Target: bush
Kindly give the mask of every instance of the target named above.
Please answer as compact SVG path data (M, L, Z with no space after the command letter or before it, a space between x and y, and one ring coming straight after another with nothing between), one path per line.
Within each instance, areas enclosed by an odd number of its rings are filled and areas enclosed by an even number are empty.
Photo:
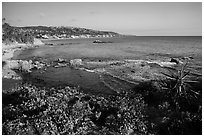
M90 95L80 92L76 89L72 89L68 87L61 89L50 88L48 89L38 88L32 85L25 85L15 90L11 93L3 93L3 105L2 110L3 122L2 126L3 128L3 134L148 134L146 123L148 121L145 121L143 111L146 106L141 96L137 95L134 99L127 96L119 97L121 96L102 96Z
M187 78L190 73L190 71L186 71L188 62L188 59L175 74L174 72L173 72L169 70L170 74L162 73L168 78L165 80L160 80L161 90L165 92L167 96L170 96L177 110L179 110L181 106L181 104L180 103L185 100L187 102L190 104L191 101L192 103L192 100L197 99L201 94L202 89L195 89L192 85L196 83L198 84L196 85L202 84L198 81L194 81L187 79Z

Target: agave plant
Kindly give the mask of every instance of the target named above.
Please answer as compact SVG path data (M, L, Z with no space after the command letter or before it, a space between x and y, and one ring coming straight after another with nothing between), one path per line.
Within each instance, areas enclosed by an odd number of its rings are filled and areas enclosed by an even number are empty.
M183 98L185 98L190 104L190 99L195 98L197 98L197 95L199 95L199 92L193 90L191 83L194 83L199 81L194 81L187 79L187 77L190 73L190 70L187 71L188 60L186 60L185 63L182 64L180 69L175 72L174 72L169 69L168 68L169 73L163 73L163 72L161 73L167 77L167 79L163 80L162 79L160 83L162 90L168 91L167 92L167 93L172 99L172 100L176 106L176 109L180 109L179 102L180 99Z

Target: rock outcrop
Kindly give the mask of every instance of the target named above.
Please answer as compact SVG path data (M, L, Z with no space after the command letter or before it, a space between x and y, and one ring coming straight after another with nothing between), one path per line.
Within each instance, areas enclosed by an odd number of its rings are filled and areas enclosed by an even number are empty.
M178 59L172 58L171 58L170 62L175 62L173 63L179 64L180 63Z
M44 45L44 44L40 39L34 38L34 40L33 44L36 45Z
M4 65L2 69L3 73L2 72L2 77L5 78L20 79L19 77L14 70L17 70L27 72L31 72L33 68L34 69L41 69L46 66L45 65L45 64L38 61L33 62L32 60L27 61L25 60L6 60L8 61L4 61Z
M6 65L3 67L7 67L9 69L15 69L28 72L31 72L31 70L34 66L32 63L32 61L28 61L18 60L8 60L7 62L6 60Z
M74 60L70 60L70 65L74 67L80 66L84 64L82 64L82 59L72 59Z
M66 60L61 58L58 58L57 62L60 63L66 63Z

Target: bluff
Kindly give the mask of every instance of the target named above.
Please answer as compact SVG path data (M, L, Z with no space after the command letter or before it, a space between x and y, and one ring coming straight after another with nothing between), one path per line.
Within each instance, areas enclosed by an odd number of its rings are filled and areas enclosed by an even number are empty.
M82 38L101 37L117 37L121 35L119 34L114 32L106 31L101 31L83 28L73 27L63 27L65 26L58 27L38 26L34 26L20 27L12 26L7 23L4 23L2 26L2 32L3 30L2 41L5 43L11 42L24 43L29 43L33 44L35 38L42 39L46 39L53 38L51 39L70 38Z

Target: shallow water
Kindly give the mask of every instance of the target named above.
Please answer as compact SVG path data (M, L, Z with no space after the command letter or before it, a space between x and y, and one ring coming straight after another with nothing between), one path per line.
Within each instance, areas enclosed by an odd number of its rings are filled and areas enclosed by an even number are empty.
M23 75L24 80L25 80L34 84L38 86L53 87L57 87L62 86L60 87L69 86L78 87L85 92L92 93L97 94L95 93L108 94L116 94L117 92L121 92L121 90L131 90L135 85L121 80L117 78L114 78L110 76L103 74L99 74L92 72L88 72L84 70L75 69L68 66L66 67L57 68L51 67L47 68L46 71L40 70L33 71L33 72L28 75Z

